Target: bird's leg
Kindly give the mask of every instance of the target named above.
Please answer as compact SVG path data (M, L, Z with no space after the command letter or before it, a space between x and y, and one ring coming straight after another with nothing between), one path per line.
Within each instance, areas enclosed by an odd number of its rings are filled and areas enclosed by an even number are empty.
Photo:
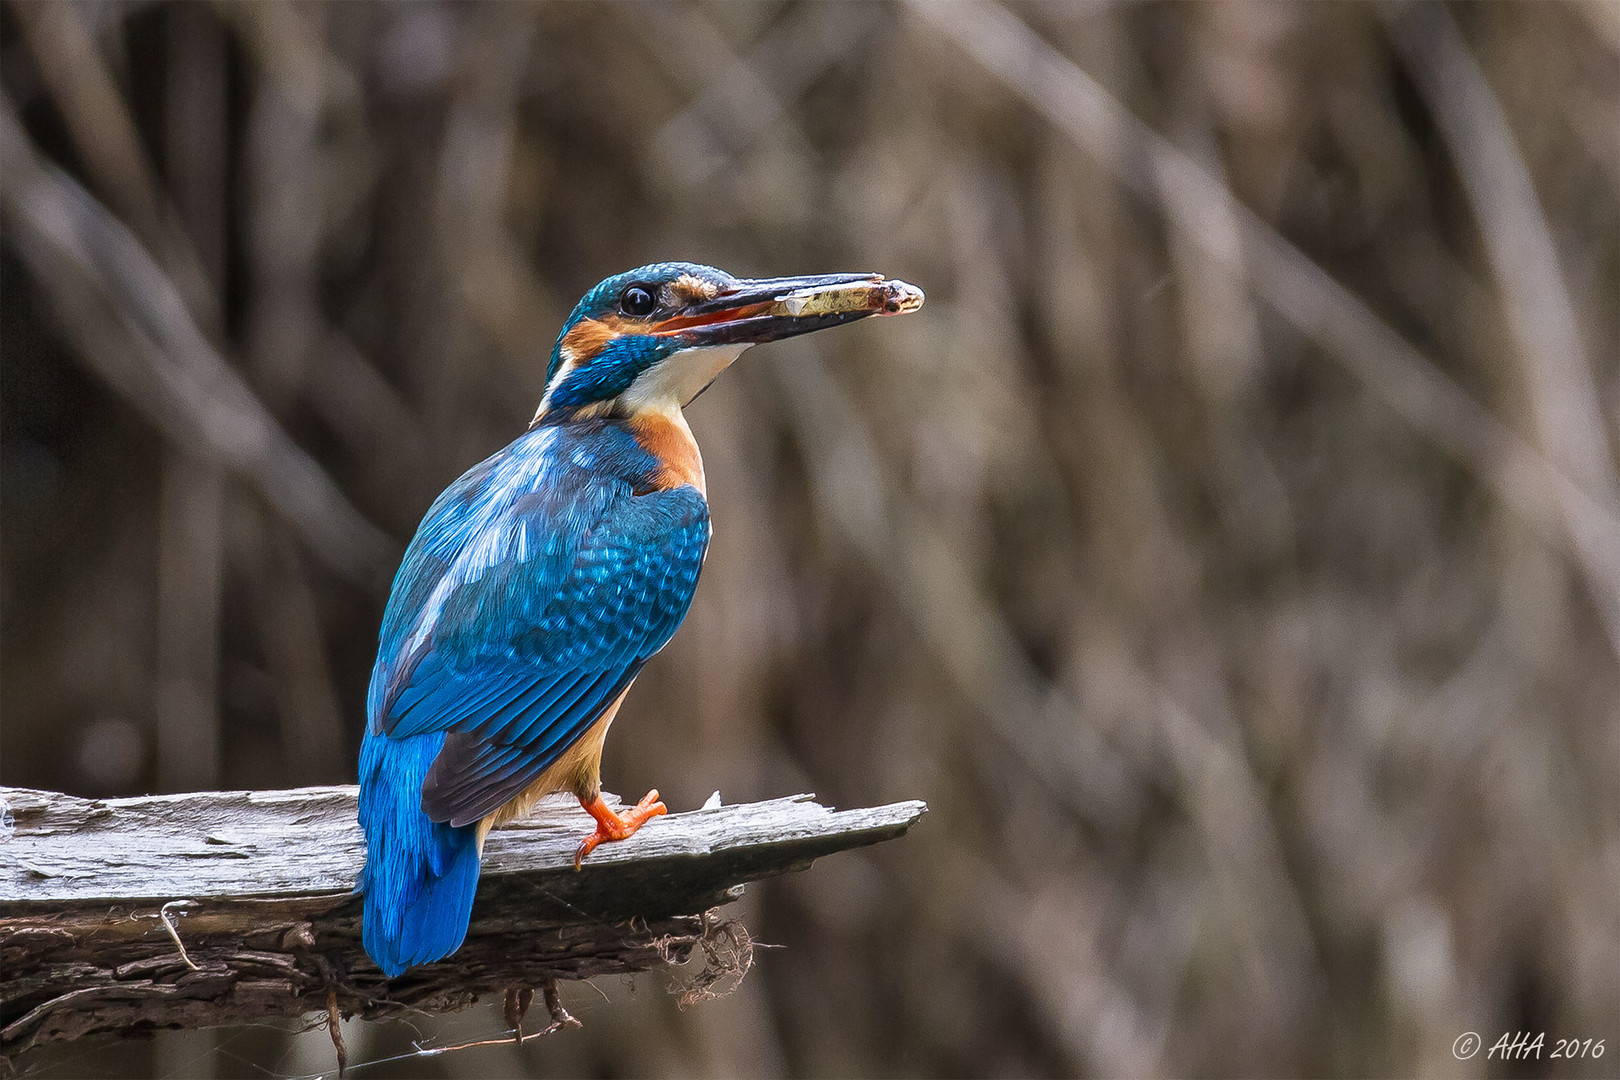
M581 798L582 807L597 821L596 831L582 841L576 851L575 865L578 870L584 860L601 842L622 840L632 835L650 818L666 814L668 809L658 798L658 791L654 789L621 815L614 812L602 798L599 791L589 799Z

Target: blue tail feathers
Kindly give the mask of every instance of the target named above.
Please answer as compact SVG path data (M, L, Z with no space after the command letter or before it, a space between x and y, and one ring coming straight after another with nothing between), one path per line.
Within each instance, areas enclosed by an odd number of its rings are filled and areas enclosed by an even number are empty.
M364 901L362 936L364 948L385 974L393 978L411 966L436 961L460 948L467 930L480 869L476 824L459 828L431 821L421 809L421 792L426 773L443 745L443 731L398 739L367 731L361 752L359 820L366 837L366 865L361 879Z

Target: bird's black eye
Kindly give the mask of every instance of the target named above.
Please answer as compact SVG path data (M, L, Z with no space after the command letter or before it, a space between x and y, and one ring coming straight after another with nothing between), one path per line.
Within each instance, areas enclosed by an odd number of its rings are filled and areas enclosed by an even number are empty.
M656 297L647 287L640 285L630 285L622 293L620 299L621 310L628 315L639 317L650 315L656 306Z

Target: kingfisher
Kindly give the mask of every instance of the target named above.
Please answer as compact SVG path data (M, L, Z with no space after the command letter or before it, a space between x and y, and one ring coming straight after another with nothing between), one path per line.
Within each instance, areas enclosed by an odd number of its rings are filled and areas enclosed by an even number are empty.
M467 932L486 835L552 792L572 793L597 824L574 853L576 870L599 844L626 839L666 809L655 790L620 812L601 797L600 764L605 735L635 677L677 630L691 603L711 534L702 459L682 409L752 345L921 306L921 290L871 273L740 280L711 266L674 262L648 265L604 280L580 299L551 351L542 400L525 434L457 479L432 504L404 555L386 607L367 700L368 721L360 756L359 820L366 838L366 862L356 890L363 893L363 946L388 977L455 952Z

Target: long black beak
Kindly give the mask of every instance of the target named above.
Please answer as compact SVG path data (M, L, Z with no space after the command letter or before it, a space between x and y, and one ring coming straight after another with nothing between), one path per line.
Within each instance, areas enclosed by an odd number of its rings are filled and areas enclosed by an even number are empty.
M863 319L874 315L897 314L915 310L923 303L923 293L912 285L875 274L829 274L792 277L738 280L734 287L711 299L688 306L680 314L659 324L657 333L679 335L686 347L751 344L781 339Z

